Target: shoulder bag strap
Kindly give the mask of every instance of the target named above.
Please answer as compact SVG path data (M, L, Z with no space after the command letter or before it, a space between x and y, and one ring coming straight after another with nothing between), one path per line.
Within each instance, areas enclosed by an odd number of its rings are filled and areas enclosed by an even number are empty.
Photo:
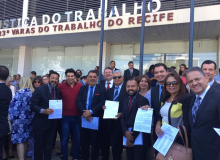
M186 146L188 149L188 138L185 126L182 126L184 131L185 136Z
M182 135L181 131L179 127L176 127L179 129L179 133L184 145L185 146L186 146Z

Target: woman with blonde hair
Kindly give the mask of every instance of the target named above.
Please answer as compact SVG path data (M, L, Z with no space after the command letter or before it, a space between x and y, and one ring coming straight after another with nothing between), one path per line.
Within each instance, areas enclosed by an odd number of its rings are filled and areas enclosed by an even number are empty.
M19 159L20 160L24 160L25 158L26 151L27 145L28 140L33 137L31 124L34 116L34 113L31 111L30 106L31 101L32 93L35 90L33 89L31 80L29 77L23 76L20 80L19 87L20 89L15 96L9 107L9 112L10 118L12 122L12 135L11 140L13 144L17 144L17 151Z

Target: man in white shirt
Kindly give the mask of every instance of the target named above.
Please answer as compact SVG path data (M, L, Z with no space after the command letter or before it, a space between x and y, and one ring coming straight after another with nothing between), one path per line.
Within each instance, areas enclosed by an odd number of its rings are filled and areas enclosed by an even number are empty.
M210 60L207 60L203 62L201 66L201 68L205 74L208 78L208 84L212 87L219 89L220 89L220 84L219 84L214 80L214 76L215 76L217 72L216 69L216 64L215 62Z
M210 78L198 67L191 67L186 72L186 78L190 88L195 94L195 95L191 102L189 114L190 129L187 133L191 133L191 143L193 152L194 160L213 160L220 159L220 136L215 132L214 128L220 128L220 97L219 99L220 91L212 86L211 88L208 83Z
M115 65L115 61L111 61L110 64L111 69L112 67L113 73L117 70L119 69L115 68L116 64Z

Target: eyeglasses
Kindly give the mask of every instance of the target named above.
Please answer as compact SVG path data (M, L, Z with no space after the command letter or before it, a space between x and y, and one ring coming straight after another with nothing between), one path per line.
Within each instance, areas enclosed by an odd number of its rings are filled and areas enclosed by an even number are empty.
M175 87L176 85L177 87L178 83L177 81L172 81L174 82L166 82L166 86L171 86L171 85Z
M116 78L120 79L123 77L121 76L117 76L113 77L113 79L118 79Z

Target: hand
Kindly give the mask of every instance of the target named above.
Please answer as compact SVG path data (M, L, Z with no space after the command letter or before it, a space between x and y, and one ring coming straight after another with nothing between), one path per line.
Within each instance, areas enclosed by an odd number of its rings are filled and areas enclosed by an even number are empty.
M161 130L161 121L158 121L156 125L155 131L157 136L160 137L162 137L164 134L163 130Z
M83 110L84 114L83 112L83 117L86 118L90 116L91 116L91 114L90 110Z
M148 110L148 108L152 108L148 105L144 105L146 106L142 106L141 109L144 110Z
M128 140L127 139L126 144L128 147L134 147L134 144L132 143Z
M94 117L90 116L85 119L89 122L90 122L94 119L92 118Z
M117 119L119 119L121 117L122 113L119 113L116 115Z
M131 135L134 133L130 131L126 131L125 134L126 139L132 141L134 140L134 137Z
M49 115L53 113L55 111L53 109L47 108L49 109L45 109L41 112L44 114L45 114Z
M106 108L106 106L102 106L102 109L105 110Z

